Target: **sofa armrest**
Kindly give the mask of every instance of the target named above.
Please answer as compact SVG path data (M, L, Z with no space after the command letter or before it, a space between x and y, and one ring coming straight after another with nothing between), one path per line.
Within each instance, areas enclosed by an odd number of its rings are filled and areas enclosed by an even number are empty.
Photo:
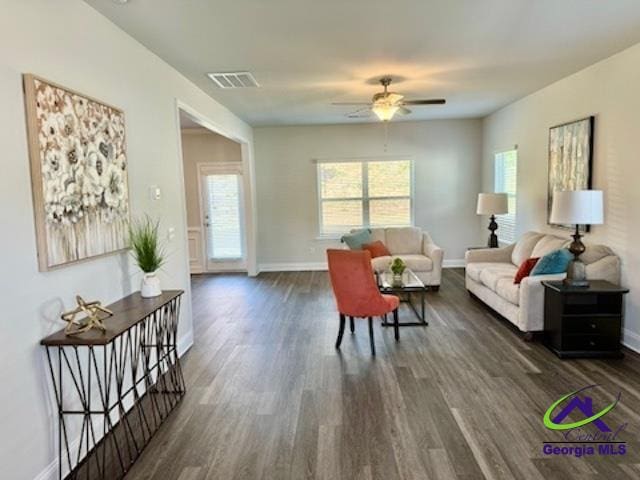
M465 261L467 264L481 262L490 262L511 263L511 256L515 243L501 248L488 248L468 250L465 254Z
M423 232L422 243L422 254L431 259L433 265L433 269L431 273L431 286L439 286L441 282L442 269L444 253L443 249L436 245L428 233Z
M544 329L544 287L541 282L545 281L560 280L565 279L566 273L554 274L529 276L522 279L520 286L520 308L519 323L518 327L524 332L540 331Z
M422 253L433 261L435 266L436 263L442 264L444 252L440 247L435 244L429 234L425 232L423 234L422 249Z

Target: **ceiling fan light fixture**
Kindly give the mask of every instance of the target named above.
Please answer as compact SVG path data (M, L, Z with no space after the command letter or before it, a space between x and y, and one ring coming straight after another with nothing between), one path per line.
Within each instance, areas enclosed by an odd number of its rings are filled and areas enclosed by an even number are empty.
M398 110L400 106L386 103L379 103L373 105L372 110L381 121L390 121Z

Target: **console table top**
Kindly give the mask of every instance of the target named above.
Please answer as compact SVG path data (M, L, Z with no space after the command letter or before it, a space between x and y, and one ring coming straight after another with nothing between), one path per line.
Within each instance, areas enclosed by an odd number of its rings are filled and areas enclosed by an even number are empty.
M73 336L66 336L64 328L41 340L40 344L46 346L82 346L105 345L111 342L117 337L151 314L184 293L182 290L166 290L159 296L151 298L143 298L138 291L106 307L115 314L105 319L106 332L95 329Z

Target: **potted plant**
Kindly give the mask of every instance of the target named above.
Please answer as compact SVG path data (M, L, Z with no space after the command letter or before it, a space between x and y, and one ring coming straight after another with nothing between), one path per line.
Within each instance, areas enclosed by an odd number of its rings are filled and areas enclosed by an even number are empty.
M130 246L132 250L132 255L139 268L142 270L143 274L141 289L141 296L147 298L153 297L161 295L160 281L157 275L158 271L165 262L165 253L159 241L159 221L153 221L147 215L144 218L131 223L129 230Z
M402 285L402 275L406 268L406 264L401 258L397 257L392 261L390 268L393 275L393 285Z

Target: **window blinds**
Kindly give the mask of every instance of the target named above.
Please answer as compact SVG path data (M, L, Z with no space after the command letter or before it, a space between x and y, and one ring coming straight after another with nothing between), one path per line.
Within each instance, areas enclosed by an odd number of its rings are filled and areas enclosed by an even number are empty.
M497 234L500 241L506 243L514 243L516 236L517 202L516 203L517 187L517 150L511 150L495 154L495 192L500 193L507 193L508 197L508 207L509 213L497 216L499 228L498 227Z

